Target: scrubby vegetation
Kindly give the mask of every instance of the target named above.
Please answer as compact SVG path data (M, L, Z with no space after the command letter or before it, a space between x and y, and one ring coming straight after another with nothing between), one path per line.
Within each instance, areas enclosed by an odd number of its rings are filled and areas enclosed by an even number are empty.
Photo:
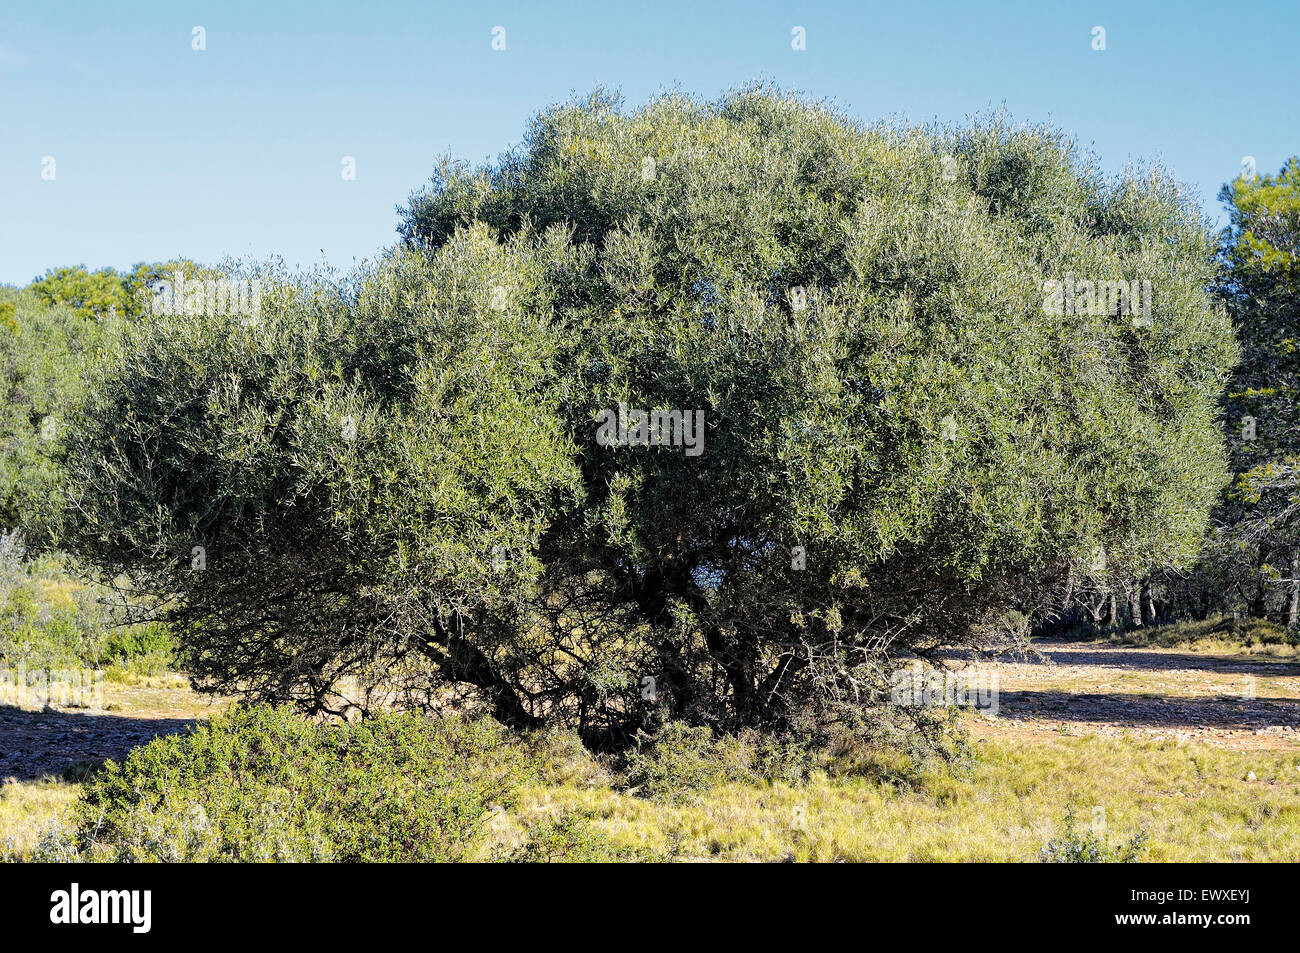
M1231 484L1216 502L1210 528L1190 573L1159 565L1138 570L1122 565L1071 586L1062 595L1058 613L1042 627L1050 631L1056 621L1067 627L1082 621L1112 630L1129 630L1176 620L1205 620L1222 615L1251 616L1300 630L1300 429L1296 425L1297 394L1300 390L1300 359L1295 330L1300 324L1300 159L1290 158L1275 175L1243 175L1224 186L1220 195L1230 219L1217 244L1213 292L1232 319L1242 350L1221 403L1223 435L1232 474Z
M81 394L83 370L102 353L106 335L112 334L113 322L88 320L64 305L44 306L35 292L0 289L9 293L0 297L8 307L0 315L0 528L11 531L22 527L33 533L37 515L53 492L58 475L52 458L68 410Z
M706 726L693 727L680 722L669 722L652 736L641 734L637 746L626 754L624 772L630 791L642 796L669 801L677 801L727 783L800 782L806 778L814 762L813 754L799 744L752 732L738 736L718 737Z
M1264 653L1281 657L1300 656L1300 640L1295 629L1282 627L1266 619L1227 616L1171 623L1163 626L1108 630L1084 625L1057 634L1063 637L1105 640L1117 644L1133 646L1149 646L1174 649L1192 649L1204 651Z
M151 595L180 638L184 667L204 688L322 711L466 702L519 729L546 723L575 728L589 744L625 746L667 720L727 733L752 728L826 740L907 714L886 705L897 660L1022 635L1021 623L1104 549L1109 567L1177 564L1192 558L1226 471L1214 406L1235 353L1229 324L1207 297L1213 243L1175 183L1156 170L1107 181L1059 134L991 119L953 130L860 126L829 108L766 88L749 88L709 104L670 94L630 114L605 94L543 112L518 150L483 170L446 163L404 213L403 245L355 276L302 281L266 271L260 320L151 316L135 321L74 412L59 456L66 473L58 531L71 553ZM1044 283L1069 274L1149 278L1155 285L1149 327L1116 313L1050 315ZM701 448L602 444L596 421L619 406L702 416Z
M523 747L509 742L500 726L490 721L432 720L413 714L394 714L356 723L315 723L283 709L243 708L200 724L187 734L158 739L135 750L121 765L110 762L87 781L77 815L76 842L80 856L96 860L153 861L443 861L461 859L494 810L508 809L531 769Z
M1116 860L1295 860L1300 839L1300 754L1273 750L1227 751L1203 745L1096 736L977 740L977 756L959 764L937 760L869 773L861 770L867 752L818 758L804 779L763 778L749 768L718 773L690 792L670 785L655 794L636 788L615 759L593 756L572 734L519 735L489 724L402 722L377 726L366 744L345 743L357 726L325 727L293 715L265 710L242 715L193 741L178 738L110 774L102 772L82 782L87 798L68 807L70 785L47 782L0 787L0 855L5 835L18 836L8 856L27 860L125 856L147 859L241 851L268 859L339 847L328 824L324 839L313 841L298 812L282 817L275 809L294 791L328 814L346 803L347 792L316 790L312 774L337 765L349 778L367 762L381 775L396 770L406 779L399 795L385 794L359 779L368 801L403 813L430 808L399 830L453 840L450 851L465 859L529 861L667 860ZM401 836L370 828L386 816L357 802L339 833L344 842L407 857L414 848ZM1104 808L1105 835L1062 822L1070 805L1087 817ZM223 771L238 772L239 784L208 792L198 778L218 779ZM448 828L432 821L448 803L469 805ZM426 772L386 742L414 755L433 755L436 769ZM442 781L471 791L469 801L438 795ZM91 797L117 820L96 829ZM307 739L301 759L284 749L288 739ZM471 763L448 760L450 750L475 753ZM255 831L266 833L262 844L250 843ZM255 795L269 792L265 808Z
M158 279L226 274L183 261L114 269L54 268L25 288L0 290L0 664L34 670L89 666L131 682L179 668L202 691L252 703L66 777L81 793L65 820L36 835L28 816L61 799L47 781L0 794L23 836L6 856L50 860L275 860L1034 859L1075 862L1279 856L1271 837L1295 837L1295 762L1278 753L1267 765L1211 751L1061 740L1030 758L1004 742L968 744L951 709L894 703L902 665L1023 644L1031 634L1108 640L1125 645L1294 657L1300 620L1294 430L1297 166L1225 190L1233 222L1217 244L1180 186L1156 166L1109 178L1060 132L988 116L954 128L858 124L826 105L757 85L708 103L669 93L632 112L605 92L543 111L515 150L478 169L446 158L401 211L400 244L348 275L253 265L239 273L259 283L257 315L150 308ZM1106 306L1054 312L1047 289L1075 282L1149 281L1143 313ZM1057 823L1063 804L1098 804L1128 785L1138 793L1116 813L1119 841ZM1240 845L1191 829L1208 828L1245 827ZM1272 791L1239 790L1267 773Z
M1103 833L1090 829L1081 832L1077 828L1075 813L1072 807L1067 813L1062 832L1047 842L1040 852L1040 859L1047 863L1131 863L1139 861L1150 837L1146 831L1139 831L1124 843L1109 843Z
M79 579L66 558L57 553L27 554L21 533L0 533L0 665L29 672L79 668L104 669L126 676L159 676L174 666L175 641L166 626L157 622L131 622L123 612L122 600L108 587L91 579Z

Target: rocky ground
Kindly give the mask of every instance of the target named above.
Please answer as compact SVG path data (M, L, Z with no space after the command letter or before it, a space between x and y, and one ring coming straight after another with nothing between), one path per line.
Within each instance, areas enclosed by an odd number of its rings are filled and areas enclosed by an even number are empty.
M215 710L209 700L193 693L180 678L150 679L135 686L108 683L103 708L46 707L38 709L0 705L0 783L10 778L23 781L49 775L60 776L70 769L109 758L121 759L130 749L161 735L178 731Z
M1235 655L1074 642L1035 642L1033 652L1015 657L954 659L955 665L987 686L996 686L996 710L967 720L976 736L1033 740L1051 732L1060 735L1114 735L1201 742L1232 750L1300 749L1300 662L1257 655ZM84 763L122 757L132 748L157 735L178 731L222 706L190 691L180 679L170 677L132 686L109 684L102 709L47 708L39 710L0 705L0 782L59 775Z
M1035 642L1034 651L1026 656L960 660L959 666L988 683L997 680L997 714L971 719L977 734L1029 737L1038 732L1139 736L1201 742L1235 750L1300 747L1300 663L1255 655L1229 655L1075 642Z

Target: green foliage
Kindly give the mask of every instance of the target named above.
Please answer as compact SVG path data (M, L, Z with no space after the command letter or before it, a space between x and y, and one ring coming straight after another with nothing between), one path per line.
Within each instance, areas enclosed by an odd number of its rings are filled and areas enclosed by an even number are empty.
M530 733L525 736L529 753L537 763L540 782L557 786L570 785L587 788L608 785L614 780L611 772L602 759L597 757L574 731L550 728Z
M52 459L66 421L66 410L81 394L83 369L101 350L108 327L104 323L88 322L64 305L44 306L36 295L26 292L9 301L11 317L0 330L0 528L36 527L38 514L53 491L58 475Z
M327 277L300 286L268 273L261 321L247 326L234 317L149 316L126 330L119 358L98 371L90 397L77 412L63 459L70 476L65 499L64 542L113 575L127 573L145 592L186 594L172 615L188 671L211 687L320 706L338 680L406 671L413 694L432 690L410 658L494 688L486 653L506 624L472 644L462 636L466 614L491 609L507 615L541 570L534 553L556 495L574 490L575 472L554 409L560 395L549 384L554 335L537 321L538 266L531 252L502 249L479 227L431 257L399 254L346 286ZM519 722L520 706L506 692L497 692L501 715ZM494 310L492 294L504 282L515 302Z
M75 831L69 828L61 818L56 818L47 827L29 853L23 860L30 863L74 863L82 859Z
M28 670L75 667L98 661L101 642L109 617L91 593L68 580L62 561L53 555L28 559L19 534L0 534L0 657L8 667L22 665Z
M329 710L345 707L337 686L352 678L420 702L473 694L515 726L546 718L617 743L666 718L728 731L751 725L814 734L828 725L865 724L886 704L897 657L1004 637L1009 609L1028 614L1101 546L1112 571L1138 572L1191 559L1226 473L1215 405L1236 351L1226 317L1206 299L1212 244L1194 206L1162 170L1136 169L1109 181L1056 132L987 119L953 130L860 125L821 105L760 86L707 103L670 93L629 114L604 93L541 113L516 151L480 170L446 160L402 215L403 246L346 281L268 275L261 322L161 317L138 321L72 421L60 530L67 547L168 602L189 668L206 687ZM598 444L597 415L618 406L703 413L703 451ZM1049 315L1043 282L1067 277L1152 282L1150 327L1113 313ZM206 570L191 570L194 546L206 553Z
M500 727L489 721L430 720L415 714L388 715L358 723L318 724L279 708L255 707L235 710L198 725L185 735L159 738L131 752L122 764L110 763L87 781L79 809L79 838L83 857L117 861L268 861L421 862L460 860L480 833L491 806L510 807L515 787L529 776L529 763Z
M41 305L48 308L66 308L81 318L107 319L114 316L135 319L149 313L155 283L180 276L185 279L222 277L218 269L205 268L187 259L178 259L167 262L138 263L128 272L119 273L110 267L91 272L83 265L52 268L28 285L28 290Z
M121 275L122 285L129 302L129 314L133 317L140 317L150 311L157 283L164 281L174 283L178 278L182 280L217 278L224 277L220 270L201 266L188 259L177 259L167 262L137 263L130 273Z
M693 727L680 722L670 722L654 737L641 736L637 747L628 752L625 772L628 785L640 795L654 799L679 800L689 795L699 793L734 779L726 764L715 758L715 739L712 731L706 726Z
M1246 649L1255 652L1297 644L1287 628L1263 619L1248 617L1213 616L1204 620L1191 620L1129 632L1115 638L1119 644L1212 651L1217 647L1228 647L1232 650Z
M647 849L629 849L616 846L595 827L589 814L569 809L556 816L548 815L528 825L524 842L501 856L502 860L513 863L599 863L662 860Z
M624 775L627 786L641 796L670 803L683 801L722 784L771 782L798 783L806 779L812 764L809 749L789 740L750 732L729 736L717 736L708 726L693 726L675 721L666 723L652 734L640 733L635 747L628 750L624 759Z
M1212 539L1207 572L1224 592L1244 591L1249 594L1246 608L1259 616L1270 610L1270 594L1287 595L1293 621L1300 603L1294 592L1300 585L1300 416L1297 412L1297 397L1300 393L1300 354L1296 353L1300 323L1300 158L1291 158L1275 176L1240 177L1224 187L1220 196L1227 206L1231 222L1221 238L1220 257L1223 268L1218 291L1229 307L1242 342L1242 358L1230 383L1225 405L1225 423L1236 479L1218 518L1219 530ZM1223 608L1239 607L1222 600Z
M1230 222L1222 251L1230 268L1230 291L1279 299L1296 293L1300 288L1300 247L1296 244L1300 231L1300 157L1291 157L1276 175L1240 177L1224 187L1219 196L1229 206Z
M18 333L19 327L16 317L16 299L8 294L0 298L0 333L6 332L12 334ZM1 289L5 292L12 292L10 289Z
M1048 841L1040 851L1039 860L1045 863L1133 863L1138 861L1148 845L1149 835L1146 830L1140 830L1126 842L1109 844L1104 837L1092 830L1081 832L1077 830L1074 812L1071 807L1067 812L1064 831Z
M174 639L165 625L157 622L127 622L126 608L110 588L92 579L77 579L66 558L54 553L28 557L19 533L0 533L0 663L9 667L23 666L29 671L114 665L138 675L158 676L173 667Z
M144 622L112 629L105 634L102 656L107 663L125 668L132 673L143 676L160 676L173 667L176 647L175 639L168 628L160 622Z
M81 397L85 370L100 360L122 320L133 320L148 312L152 283L179 275L189 278L216 276L215 272L183 259L171 262L137 265L131 274L119 275L110 268L91 273L81 266L52 269L25 289L0 288L0 528L24 527L32 543L43 543L41 515L60 478L53 457L66 425L68 409Z
M48 269L45 275L33 280L28 287L37 300L47 307L66 307L82 318L104 318L126 314L131 300L120 275L113 269L107 267L91 273L84 265Z

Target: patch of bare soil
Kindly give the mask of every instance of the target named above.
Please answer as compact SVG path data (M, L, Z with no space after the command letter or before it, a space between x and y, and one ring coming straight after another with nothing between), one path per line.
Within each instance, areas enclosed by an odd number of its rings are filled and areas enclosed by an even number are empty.
M105 691L105 707L98 709L51 707L36 709L0 704L0 784L9 779L30 780L49 775L59 776L71 768L99 763L107 759L121 760L131 749L161 735L178 732L221 707L222 702L213 703L177 683L126 687L109 683Z
M974 734L1041 739L1044 732L1068 735L1138 736L1182 742L1197 741L1233 750L1300 748L1300 664L1243 656L1216 655L1184 651L1072 642L1035 642L1036 655L975 660L968 657L958 662L959 667L997 678L997 716L968 719Z
M1300 663L1174 650L1071 642L1036 642L1031 656L987 659L953 656L956 666L998 678L997 714L967 719L975 736L1011 737L1031 741L1057 735L1129 736L1199 742L1236 750L1300 748ZM0 705L0 781L58 775L74 767L124 757L131 749L160 735L176 732L224 707L226 702L197 695L177 681L165 680L140 686L107 685L104 709L46 708L41 711Z

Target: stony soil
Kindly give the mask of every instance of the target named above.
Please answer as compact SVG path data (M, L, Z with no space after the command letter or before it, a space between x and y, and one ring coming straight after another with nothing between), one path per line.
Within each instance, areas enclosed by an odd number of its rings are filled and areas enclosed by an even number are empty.
M144 685L128 686L108 683L102 709L54 707L38 709L0 705L0 784L9 779L30 780L49 775L60 776L71 768L112 758L120 760L132 748L161 735L182 730L200 717L206 717L222 705L191 692L181 679L155 679Z
M1073 642L1036 642L1031 656L958 660L959 666L976 671L986 680L997 676L997 715L969 719L976 733L1030 738L1036 733L1132 735L1183 741L1193 740L1235 750L1300 747L1300 663L1274 660L1264 656L1204 654L1197 652Z
M1235 750L1300 748L1300 662L1274 660L1263 656L1218 654L1073 642L1037 642L1030 656L989 658L954 658L955 667L974 671L987 680L997 677L997 712L967 719L975 735L1020 738L1030 742L1046 733L1119 735L1201 742ZM31 780L108 758L120 759L132 748L158 735L178 731L225 705L194 694L179 679L164 679L137 686L108 685L103 710L48 708L37 710L0 705L0 783L8 779Z

